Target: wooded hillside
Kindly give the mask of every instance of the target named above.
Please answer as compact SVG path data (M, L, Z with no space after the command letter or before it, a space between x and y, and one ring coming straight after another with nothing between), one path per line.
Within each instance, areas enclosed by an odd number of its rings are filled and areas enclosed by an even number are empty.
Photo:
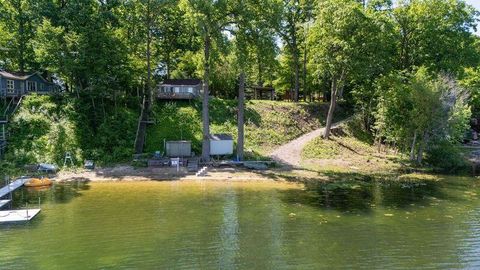
M394 145L422 164L425 152L444 144L454 145L462 141L471 115L479 116L480 72L478 66L480 59L479 39L474 34L479 12L462 0L361 0L125 0L107 1L85 0L0 0L0 68L15 71L50 71L64 90L66 97L79 99L74 103L81 105L83 124L93 137L102 136L103 127L123 122L124 112L137 119L137 151L141 149L145 120L159 112L152 95L157 83L169 78L198 78L204 80L203 137L215 128L215 122L209 123L208 96L233 100L251 86L274 86L278 99L309 100L325 99L330 102L325 137L329 138L329 126L333 120L336 102L340 100L361 114L365 129L373 134L377 143ZM278 109L274 103L271 110Z

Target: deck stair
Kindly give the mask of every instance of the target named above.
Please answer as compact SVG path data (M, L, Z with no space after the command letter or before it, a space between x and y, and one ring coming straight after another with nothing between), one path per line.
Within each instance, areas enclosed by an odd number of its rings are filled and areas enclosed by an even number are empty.
M197 177L203 177L207 176L207 173L208 167L204 166L206 167L202 167L195 175Z
M7 130L7 126L11 117L18 109L23 99L23 95L19 99L15 98L10 99L9 103L8 103L3 112L0 116L0 158L2 157L5 152L7 146L8 136Z
M7 140L7 126L8 120L0 117L0 157L2 156L6 148Z

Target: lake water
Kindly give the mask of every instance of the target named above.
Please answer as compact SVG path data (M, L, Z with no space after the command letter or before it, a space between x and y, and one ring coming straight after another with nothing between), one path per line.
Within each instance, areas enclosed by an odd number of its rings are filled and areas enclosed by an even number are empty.
M0 269L323 269L403 269L480 268L480 199L480 182L473 179L452 178L439 183L418 185L384 185L376 183L351 182L305 186L275 183L162 182L77 183L57 184L50 190L40 191L21 189L14 194L16 207L20 207L29 201L30 206L37 204L40 196L42 212L33 221L24 224L0 225Z

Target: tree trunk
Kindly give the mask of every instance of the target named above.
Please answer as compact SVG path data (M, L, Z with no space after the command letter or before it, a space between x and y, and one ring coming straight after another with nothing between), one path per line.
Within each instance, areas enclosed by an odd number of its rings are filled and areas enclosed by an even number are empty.
M332 81L331 92L331 99L329 109L327 116L326 127L325 126L324 138L327 139L329 138L333 117L334 111L336 106L337 92L337 88L338 88L337 84L337 80L336 76L335 76Z
M151 23L150 0L147 3L147 17L146 21L147 27L147 47L146 51L147 65L147 73L146 90L144 94L144 98L142 106L141 113L138 124L136 137L135 142L135 153L138 154L144 153L143 152L146 136L148 116L150 112L150 105L152 100L151 87L151 65L150 61L151 55L151 48Z
M19 41L18 39L19 45L18 57L19 65L19 71L24 73L25 69L25 54L26 48L25 50L26 45L25 30L25 25L24 14L21 1L20 1L15 4L19 5L17 6L18 10L19 34Z
M418 150L417 157L417 162L420 166L421 163L422 165L423 159L424 150L428 140L428 136L426 132L424 132L423 136L423 140L420 145Z
M303 84L304 96L306 102L306 98L307 92L309 95L310 102L312 102L312 93L309 93L308 91L307 82L307 60L308 42L305 41L304 49L303 62ZM307 35L309 31L309 28L307 27L305 36L305 40L307 39Z
M259 51L257 54L257 59L258 75L258 83L257 81L258 86L262 87L263 85L263 71L262 64L260 56L260 55ZM259 49L257 50L260 51Z
M167 52L166 61L166 67L167 75L167 79L170 79L170 64L171 66L170 62L171 62L170 56L170 52Z
M333 117L335 110L337 101L338 87L340 84L342 88L343 86L343 82L345 78L346 74L345 70L343 70L340 76L340 80L339 78L338 80L336 75L333 76L331 91L331 98L330 105L327 117L326 125L324 134L324 138L327 139L329 138L333 119Z
M410 155L410 159L411 161L415 160L415 150L417 135L417 131L415 131L414 134L413 140L411 146Z
M294 39L294 43L293 47L294 52L293 53L293 59L295 68L294 89L294 102L298 102L299 101L300 77L300 68L298 51L296 47L296 39Z
M237 119L238 130L237 149L237 159L240 161L244 159L244 113L245 85L245 73L242 71L240 75L239 83L238 104L238 114Z
M210 35L207 30L205 34L204 47L204 60L203 93L202 115L203 129L202 154L202 160L206 162L210 161L210 140L209 117L209 80L210 64L209 60L210 54L210 48L211 42Z

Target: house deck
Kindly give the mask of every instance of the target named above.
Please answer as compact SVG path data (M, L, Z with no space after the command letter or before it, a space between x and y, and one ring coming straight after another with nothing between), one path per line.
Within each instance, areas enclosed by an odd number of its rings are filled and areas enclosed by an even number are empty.
M175 100L194 99L200 96L198 94L190 93L172 93L162 92L158 92L157 97L159 99L170 99Z

